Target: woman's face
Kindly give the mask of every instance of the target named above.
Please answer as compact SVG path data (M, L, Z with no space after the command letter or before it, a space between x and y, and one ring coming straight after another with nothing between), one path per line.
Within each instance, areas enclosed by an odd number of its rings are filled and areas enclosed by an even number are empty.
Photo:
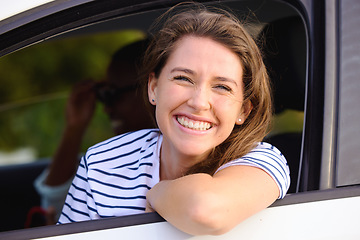
M243 107L242 65L238 56L223 45L209 38L190 36L186 36L178 41L175 48L157 78L152 74L149 79L149 101L156 106L156 119L163 136L163 146L169 151L173 151L191 157L206 157L212 149L224 141L231 133L235 124L242 124L251 109L251 105L247 104Z

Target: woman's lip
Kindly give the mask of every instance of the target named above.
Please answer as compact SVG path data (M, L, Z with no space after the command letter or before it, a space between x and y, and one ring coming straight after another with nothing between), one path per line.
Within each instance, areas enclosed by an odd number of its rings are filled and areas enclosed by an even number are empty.
M201 117L197 116L184 113L177 113L179 114L175 114L175 118L182 117L182 116L194 121L207 122L211 124L211 125L215 125L215 123L211 120L210 119L205 117Z

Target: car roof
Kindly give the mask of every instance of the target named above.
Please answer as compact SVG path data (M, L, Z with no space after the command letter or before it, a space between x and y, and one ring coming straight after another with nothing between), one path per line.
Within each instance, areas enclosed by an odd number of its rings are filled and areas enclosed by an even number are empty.
M62 0L17 0L15 1L7 0L0 9L0 35L15 28L30 22L34 20L51 14L55 12L79 5L93 0L74 0L70 1Z
M0 9L0 21L18 14L29 10L40 6L53 1L54 0L34 0L30 1L26 0L18 0L16 1L6 1L6 3L1 5L3 6Z

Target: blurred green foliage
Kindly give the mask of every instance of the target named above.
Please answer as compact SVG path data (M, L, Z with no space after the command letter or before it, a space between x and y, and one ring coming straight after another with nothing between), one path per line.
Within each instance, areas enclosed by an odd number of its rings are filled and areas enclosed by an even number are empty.
M303 130L303 126L304 112L300 111L292 110L286 110L281 113L277 115L273 118L273 127L271 133L271 135L273 135L282 133L287 132L300 132Z
M20 148L27 147L35 149L38 158L48 157L52 156L59 142L64 125L64 114L67 97L72 87L76 82L87 79L101 80L105 75L106 69L112 54L121 47L145 36L143 32L135 30L122 31L64 38L60 38L37 44L0 58L0 152L10 152ZM110 124L106 115L102 110L102 106L98 104L92 122L84 139L82 151L95 143L112 136Z

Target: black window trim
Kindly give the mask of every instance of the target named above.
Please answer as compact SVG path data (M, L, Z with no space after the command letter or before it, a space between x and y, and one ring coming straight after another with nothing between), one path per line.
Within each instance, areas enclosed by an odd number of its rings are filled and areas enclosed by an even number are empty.
M17 230L5 232L0 232L0 239L14 240L39 238L86 232L133 226L163 222L165 221L161 216L156 213L145 213L143 214L131 215L127 216L117 217L95 220L59 225L48 226ZM359 197L360 195L360 186L354 186L350 187L346 187L335 189L305 192L287 195L287 197L277 201L269 207L279 207L289 205L306 203L319 201L332 200L344 198Z

